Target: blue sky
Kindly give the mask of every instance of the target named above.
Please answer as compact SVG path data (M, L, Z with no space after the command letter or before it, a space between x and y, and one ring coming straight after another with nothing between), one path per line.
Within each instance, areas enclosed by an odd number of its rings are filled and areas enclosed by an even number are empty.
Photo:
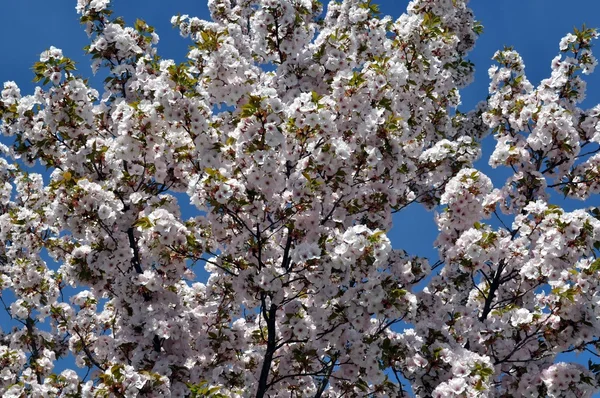
M470 57L475 64L477 71L475 83L463 91L463 111L469 110L474 104L486 97L488 84L487 70L492 63L491 58L495 51L505 46L514 46L524 59L529 80L535 85L550 74L550 61L558 52L558 41L567 33L585 23L589 27L600 27L600 0L503 0L499 1L475 0L471 4L477 19L483 23L485 29ZM63 49L65 55L77 61L80 75L92 77L89 61L85 58L82 48L89 43L75 12L76 0L22 0L5 2L0 15L0 53L0 83L10 79L16 81L25 95L31 93L33 88L31 67L38 59L40 53L52 45ZM208 18L205 0L112 0L116 14L124 16L127 23L132 24L136 18L141 18L155 27L161 38L158 48L161 57L183 61L189 41L179 37L177 31L171 28L170 17L179 13ZM410 253L436 258L437 254L431 245L438 233L431 214L416 205L396 216L391 236L394 247L403 248ZM584 109L600 103L600 71L595 75L588 76L588 97L584 103ZM397 17L406 8L407 0L375 0L381 7L382 12ZM478 163L499 185L506 174L501 171L493 171L485 166L486 161ZM490 155L491 142L485 144L484 159ZM600 205L600 199L596 196L587 205ZM6 315L0 313L0 324L6 323ZM569 202L566 207L575 206Z

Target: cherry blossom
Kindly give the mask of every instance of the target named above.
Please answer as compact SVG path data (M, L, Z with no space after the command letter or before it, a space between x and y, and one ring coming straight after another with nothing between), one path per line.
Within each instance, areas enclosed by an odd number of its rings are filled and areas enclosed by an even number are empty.
M555 359L563 352L597 351L600 313L599 289L600 209L588 207L567 211L552 203L551 188L570 198L587 199L600 193L600 107L580 109L586 87L584 77L597 66L591 43L599 35L592 29L575 30L562 39L549 76L536 87L526 79L524 61L511 47L496 52L490 72L490 97L468 112L460 112L460 90L473 80L474 67L467 58L481 30L465 0L413 0L398 19L382 15L372 1L346 0L325 5L313 0L209 0L211 22L183 14L170 20L191 44L185 64L160 58L156 48L160 36L141 19L130 25L113 14L109 0L77 0L76 10L89 37L93 73L102 70L108 75L101 90L93 89L59 48L50 47L33 67L37 89L25 96L14 82L5 82L0 95L0 130L13 145L0 145L0 284L4 309L18 327L0 332L0 395L7 397L38 396L81 397L281 397L398 396L437 397L590 396L600 388L600 365L565 363ZM431 210L438 227L439 262L413 255L410 247L393 248L388 236L394 214L417 202ZM488 164L514 171L499 187L473 164L482 157L481 142L490 132L496 144ZM74 369L58 370L55 363L71 357ZM30 170L36 163L48 169L43 175ZM182 211L185 201L197 211Z

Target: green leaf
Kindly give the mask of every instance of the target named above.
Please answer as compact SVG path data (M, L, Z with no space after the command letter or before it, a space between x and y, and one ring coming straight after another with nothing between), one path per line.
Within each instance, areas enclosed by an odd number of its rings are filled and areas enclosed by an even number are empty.
M241 117L249 117L253 116L258 113L262 99L261 97L257 96L250 96L249 99L248 103L244 104L242 107Z
M154 225L151 220L147 217L141 217L143 218L139 218L134 224L134 227L139 227L144 230L148 229L154 226Z
M401 297L405 296L408 292L407 290L398 288L393 290L390 293L391 297L395 299L399 299Z
M349 85L353 87L358 87L366 81L364 77L363 73L358 72L354 71L353 75L349 82Z
M592 263L589 268L585 270L585 274L591 275L600 271L600 258L598 259L597 259L593 262ZM600 242L596 242L596 244L600 243Z

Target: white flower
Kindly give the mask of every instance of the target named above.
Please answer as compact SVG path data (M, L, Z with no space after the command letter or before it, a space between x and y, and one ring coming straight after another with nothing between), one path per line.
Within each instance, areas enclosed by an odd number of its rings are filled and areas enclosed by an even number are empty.
M158 287L159 286L159 282L155 273L149 270L146 270L141 274L137 276L137 280L139 285L145 286L148 290L153 291L155 291Z
M466 388L466 384L465 379L461 378L455 378L457 377L453 378L447 382L449 390L454 394L457 395L461 394L465 389Z
M12 316L19 319L24 319L28 317L29 311L23 299L18 299L10 305L10 312L11 316Z
M108 206L105 204L103 204L99 207L98 212L98 216L102 221L106 220L115 216L115 212Z
M46 62L52 58L58 60L63 58L63 55L62 50L57 48L51 45L50 49L47 50L41 53L40 57L40 61L42 62Z
M295 249L292 257L296 263L303 263L309 260L316 259L320 258L321 250L316 242L304 242L298 245L297 245Z
M533 318L533 314L528 310L524 308L520 308L513 313L511 317L511 323L513 326L517 326L521 324L527 324L532 322Z
M91 0L89 6L89 7L97 12L104 10L109 5L110 1L111 0Z
M573 43L577 40L577 36L571 33L569 33L564 37L560 40L559 47L560 51L566 51L568 48L568 44Z

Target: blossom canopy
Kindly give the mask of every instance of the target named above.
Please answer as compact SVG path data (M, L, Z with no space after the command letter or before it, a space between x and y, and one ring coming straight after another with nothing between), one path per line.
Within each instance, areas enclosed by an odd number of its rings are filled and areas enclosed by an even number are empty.
M600 106L581 110L586 87L584 79L598 64L591 50L597 31L585 27L562 38L549 76L536 87L528 81L520 55L510 47L495 53L488 98L466 113L459 111L462 89L473 80L474 66L467 58L482 30L465 0L413 0L398 19L382 16L372 0L345 0L324 5L316 0L209 0L210 22L186 15L172 17L172 24L192 42L184 64L158 56L158 34L142 19L130 26L113 14L109 0L77 0L76 10L88 35L92 70L108 75L100 92L76 74L74 62L53 46L43 52L33 69L38 88L26 96L13 81L4 83L0 96L0 128L10 145L0 144L0 286L5 310L19 326L0 334L0 394L5 397L42 396L75 397L396 397L411 393L418 397L589 397L600 389L600 364L556 362L558 353L588 351L598 355L600 322L600 209L586 205L571 212L551 203L551 190L586 203L600 194ZM392 215L416 203L430 209L440 232L433 245L439 250L439 262L391 246ZM510 176L498 186L476 166L485 136L496 142L488 164L512 170ZM79 369L54 370L57 361L70 355ZM195 207L194 215L181 211L182 199ZM203 266L208 277L200 282L194 273ZM47 173L32 172L34 165L46 167Z

